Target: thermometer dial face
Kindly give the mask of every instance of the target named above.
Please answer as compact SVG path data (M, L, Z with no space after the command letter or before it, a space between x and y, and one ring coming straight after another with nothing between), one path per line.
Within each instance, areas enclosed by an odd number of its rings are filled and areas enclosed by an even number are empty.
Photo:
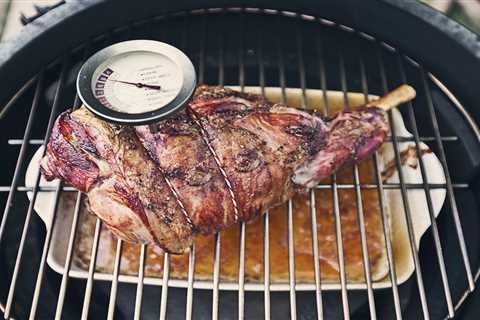
M186 55L176 48L164 43L150 40L134 40L118 43L101 50L88 59L82 67L77 78L77 91L83 103L90 111L103 118L112 122L135 125L149 123L165 117L182 108L188 101L193 93L196 83L196 79L194 67Z
M143 113L155 110L167 105L179 94L183 84L183 75L178 65L165 55L153 52L143 51L138 51L121 54L110 59L101 64L95 72L92 80L92 89L96 98L106 107L120 112L131 113Z

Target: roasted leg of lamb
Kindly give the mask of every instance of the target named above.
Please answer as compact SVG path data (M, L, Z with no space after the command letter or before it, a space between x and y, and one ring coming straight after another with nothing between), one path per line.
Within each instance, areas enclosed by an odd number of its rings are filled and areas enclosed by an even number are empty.
M87 204L90 211L96 215L118 236L124 240L155 244L171 253L183 253L189 249L196 233L209 234L226 228L240 221L252 220L270 208L286 201L296 192L311 188L322 179L329 176L347 162L360 161L378 148L383 142L388 132L385 110L415 97L415 92L410 86L403 86L376 101L350 112L340 112L327 120L281 104L272 104L262 96L238 92L222 87L200 86L185 111L155 124L155 131L147 126L132 127L115 125L99 119L83 107L73 111L66 111L59 116L54 126L41 167L42 173L48 181L59 177L87 195Z

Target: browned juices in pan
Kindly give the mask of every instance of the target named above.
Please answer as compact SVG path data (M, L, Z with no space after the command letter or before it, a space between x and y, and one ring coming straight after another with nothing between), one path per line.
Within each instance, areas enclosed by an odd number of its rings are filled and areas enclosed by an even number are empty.
M338 265L333 198L332 190L328 188L315 190L317 223L321 276L324 281L339 282ZM351 186L347 188L338 188L338 194L345 262L348 280L352 282L364 280L364 273L360 237L360 230L358 225L355 190ZM310 200L310 195L296 195L293 199L293 204L296 280L303 283L314 281L314 267L312 245ZM385 249L382 222L377 188L361 190L363 208L370 262L374 279L382 278L382 257L385 257ZM272 282L288 282L287 203L270 211L270 273ZM247 282L263 282L263 217L246 225L245 277ZM235 282L238 276L239 254L239 226L235 225L221 234L221 279ZM198 236L195 241L196 253L195 276L198 281L212 279L213 267L214 236ZM89 252L93 233L94 220L85 210L83 227L77 245L80 249L77 253L76 262L88 267ZM112 263L115 255L116 240L113 235L109 235L107 230L102 230L98 267L99 271L111 272L113 267ZM122 255L121 270L122 274L137 274L138 270L139 245L124 243ZM147 252L145 276L162 277L163 255L160 249L149 246ZM188 274L188 254L171 256L170 277L175 279L186 279ZM359 164L360 183L376 183L373 159L368 159ZM337 173L337 184L353 184L353 166L347 166ZM324 185L331 181L323 181Z

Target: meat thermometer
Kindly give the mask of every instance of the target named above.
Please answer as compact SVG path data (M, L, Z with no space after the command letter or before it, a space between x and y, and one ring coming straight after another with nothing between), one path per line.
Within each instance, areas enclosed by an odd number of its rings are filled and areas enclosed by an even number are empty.
M114 44L99 51L90 57L80 69L77 79L77 91L85 107L98 116L110 122L133 125L148 124L159 120L178 111L184 107L193 94L196 84L196 76L194 66L188 57L180 50L166 43L150 40L132 40Z

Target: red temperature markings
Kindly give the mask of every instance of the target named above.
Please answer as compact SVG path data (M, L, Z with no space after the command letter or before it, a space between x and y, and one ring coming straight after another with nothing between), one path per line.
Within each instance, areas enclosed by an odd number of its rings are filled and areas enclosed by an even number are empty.
M102 73L98 78L95 84L95 97L106 107L111 108L112 106L105 96L105 91L104 91L107 79L108 80L110 76L110 75L114 73L113 69L107 68Z

